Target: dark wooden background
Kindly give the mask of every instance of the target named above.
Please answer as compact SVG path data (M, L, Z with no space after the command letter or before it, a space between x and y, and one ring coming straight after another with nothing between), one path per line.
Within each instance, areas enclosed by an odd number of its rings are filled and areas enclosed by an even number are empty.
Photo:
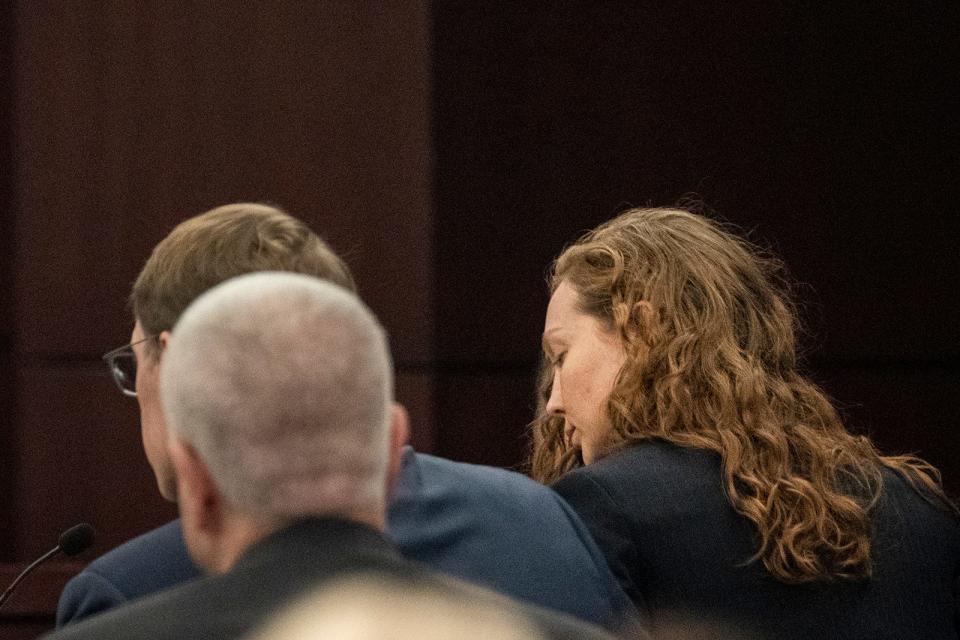
M534 8L532 3L427 2L91 3L8 2L0 6L0 424L0 556L11 571L52 546L60 529L87 520L101 531L95 555L175 515L159 497L140 449L136 404L115 390L98 356L130 339L125 296L151 248L179 221L213 206L242 199L275 202L310 222L352 264L363 294L391 333L398 374L398 395L414 415L414 442L420 449L463 460L513 467L523 459L545 298L544 269L565 243L629 205L670 204L690 193L780 253L799 282L811 374L836 397L854 430L870 433L888 452L917 452L939 465L951 490L959 490L960 260L958 224L957 5L945 3L822 6L816 3L580 2ZM33 586L54 597L63 564Z

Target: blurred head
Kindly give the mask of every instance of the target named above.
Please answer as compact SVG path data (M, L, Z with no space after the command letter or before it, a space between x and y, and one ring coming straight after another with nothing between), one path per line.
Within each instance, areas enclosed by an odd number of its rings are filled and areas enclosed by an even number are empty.
M132 342L143 341L133 347L137 362L137 397L140 408L144 449L156 477L160 491L168 499L175 499L175 482L166 448L166 428L158 392L159 365L172 328L188 305L210 288L230 278L247 273L271 270L301 273L327 280L350 290L354 290L354 282L347 266L327 245L302 222L275 207L261 204L239 203L219 207L181 223L156 246L134 284L130 299L135 318Z
M501 606L460 593L457 589L442 589L432 586L413 585L380 576L371 575L343 579L325 586L284 611L253 636L250 640L375 640L447 640L454 638L461 640L544 640L545 636L505 598Z
M161 397L169 429L171 454L178 477L178 498L187 545L204 567L218 540L212 526L224 514L275 527L304 516L338 516L383 527L391 447L392 370L385 334L373 315L357 297L339 286L300 274L268 272L237 277L198 297L177 323L160 371Z

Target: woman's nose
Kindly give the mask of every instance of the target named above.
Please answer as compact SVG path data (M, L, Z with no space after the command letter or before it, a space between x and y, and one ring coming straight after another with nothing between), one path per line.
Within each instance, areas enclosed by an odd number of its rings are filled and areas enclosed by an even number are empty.
M551 414L563 414L563 409L562 396L558 376L554 374L551 388L551 392L546 407L546 411Z

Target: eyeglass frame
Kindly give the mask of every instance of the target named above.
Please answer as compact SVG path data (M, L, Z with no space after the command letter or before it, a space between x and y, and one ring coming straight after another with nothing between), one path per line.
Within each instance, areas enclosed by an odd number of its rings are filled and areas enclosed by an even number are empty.
M156 336L151 335L112 350L106 353L102 356L102 360L106 363L113 379L116 385L124 396L135 398L137 397L136 386L136 373L139 367L133 347L149 340L156 338ZM132 381L133 389L128 389L124 387L118 375L118 369L114 364L119 357L128 355L132 356L135 368Z

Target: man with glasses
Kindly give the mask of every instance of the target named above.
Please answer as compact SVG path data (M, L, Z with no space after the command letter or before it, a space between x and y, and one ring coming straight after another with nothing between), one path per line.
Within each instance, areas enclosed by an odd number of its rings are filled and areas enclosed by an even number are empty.
M387 490L395 482L407 429L405 413L392 403L393 375L386 335L374 316L352 292L313 277L282 272L263 272L236 277L210 290L188 307L165 346L159 389L168 428L167 455L176 474L178 505L190 554L208 575L58 631L51 638L77 640L115 638L178 640L189 638L240 638L311 590L348 576L368 576L375 581L394 580L408 589L429 588L488 603L490 607L517 616L555 640L609 640L613 637L596 627L556 613L517 604L482 588L470 587L402 558L385 537Z
M388 508L388 534L403 554L441 571L525 601L609 626L618 624L633 611L579 519L565 503L550 490L518 474L487 467L455 463L404 448L399 478ZM130 344L104 356L121 391L139 402L144 449L163 497L176 500L176 483L167 448L167 427L159 396L159 377L165 351L173 339L170 331L190 303L211 288L231 278L256 271L289 271L322 278L353 292L355 282L343 261L301 221L272 206L242 203L217 208L182 223L157 245L136 281L131 296L135 322ZM68 584L60 600L57 617L58 627L198 576L187 554L178 521L132 540L95 561Z

